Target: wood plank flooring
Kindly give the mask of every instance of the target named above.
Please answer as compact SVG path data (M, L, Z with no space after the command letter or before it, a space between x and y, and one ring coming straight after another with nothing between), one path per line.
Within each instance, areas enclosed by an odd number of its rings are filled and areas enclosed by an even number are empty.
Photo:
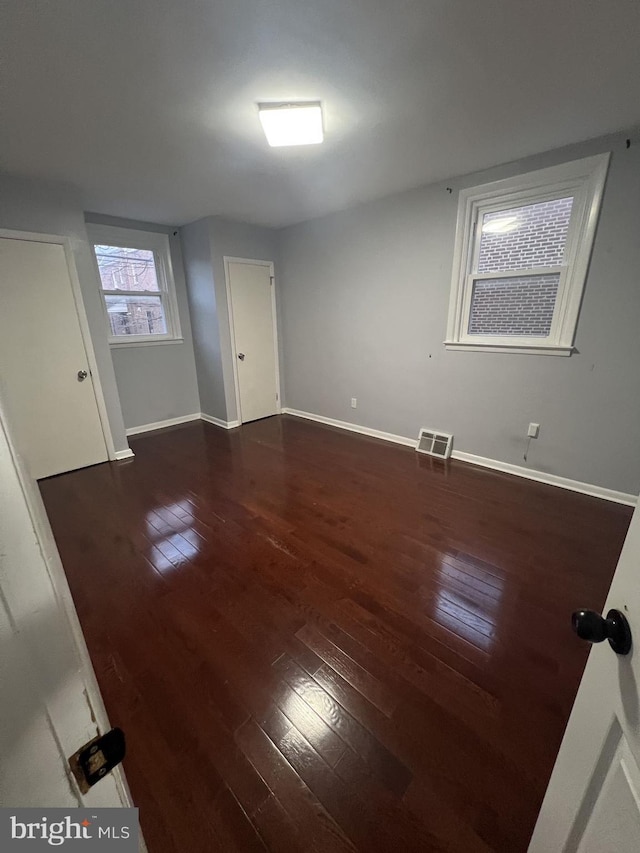
M570 632L569 614L577 606L602 607L632 512L628 508L456 462L444 463L400 447L283 415L228 431L198 422L132 439L135 460L85 469L41 482L41 488L112 724L124 728L129 742L125 767L151 853L214 851L404 851L525 852L586 659L587 647Z

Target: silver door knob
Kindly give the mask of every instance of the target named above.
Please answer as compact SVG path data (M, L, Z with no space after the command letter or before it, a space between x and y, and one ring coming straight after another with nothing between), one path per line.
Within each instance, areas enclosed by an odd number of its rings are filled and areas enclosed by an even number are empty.
M243 353L238 353L238 359L242 361L244 361L245 357L245 354Z
M85 370L79 370L77 374L77 378L79 382L83 382L87 377L89 373Z

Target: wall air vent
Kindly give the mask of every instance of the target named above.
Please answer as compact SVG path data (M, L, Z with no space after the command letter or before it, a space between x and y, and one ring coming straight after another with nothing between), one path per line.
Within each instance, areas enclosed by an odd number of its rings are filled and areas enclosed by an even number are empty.
M426 428L422 428L419 433L418 444L417 442L416 451L444 459L448 459L451 453L453 439L453 435Z

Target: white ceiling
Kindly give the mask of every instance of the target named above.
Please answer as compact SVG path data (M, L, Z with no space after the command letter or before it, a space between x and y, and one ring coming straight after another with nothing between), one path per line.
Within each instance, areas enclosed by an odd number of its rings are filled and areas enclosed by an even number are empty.
M636 124L640 121L640 1L630 0L199 0L3 0L0 21L0 50L3 60L1 163L8 172L68 181L79 187L86 210L178 225L212 213L271 226L289 224L403 189L482 168ZM322 100L325 112L326 143L299 149L269 149L257 117L257 101Z

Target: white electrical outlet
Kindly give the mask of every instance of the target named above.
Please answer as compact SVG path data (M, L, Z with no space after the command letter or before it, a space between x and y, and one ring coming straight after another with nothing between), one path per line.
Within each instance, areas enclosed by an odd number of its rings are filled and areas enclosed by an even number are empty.
M527 432L528 437L534 438L538 438L540 428L540 424L534 423L530 423L528 429L528 434Z
M351 408L357 408L357 398L353 397L351 399Z

